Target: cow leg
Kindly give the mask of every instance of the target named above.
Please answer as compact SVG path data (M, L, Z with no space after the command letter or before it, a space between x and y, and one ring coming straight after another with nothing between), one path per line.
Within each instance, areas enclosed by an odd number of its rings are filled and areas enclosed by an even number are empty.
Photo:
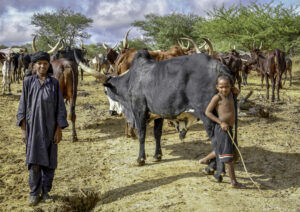
M78 139L77 140L77 135L75 125L76 118L75 109L75 102L74 104L73 99L71 99L70 102L70 119L72 123L72 142L76 142Z
M83 71L84 73L83 69L80 68L81 72L81 80L83 80Z
M272 102L274 102L275 98L275 77L273 76L271 77L272 91ZM280 81L278 85L279 87L280 85Z
M266 83L267 91L266 98L269 99L269 80L267 75L266 78Z
M280 96L279 98L280 95L279 94L281 86L281 75L279 74L278 78L276 80L277 81L276 84L277 88L276 86L277 90L277 102L281 101L280 100ZM274 84L275 84L275 80L274 80ZM275 85L274 86L275 89Z
M245 86L248 85L247 82L247 74L244 70L242 73L243 81L243 83Z
M261 76L261 88L263 88L264 75L262 73ZM267 79L266 78L266 80L267 80Z
M290 68L289 72L290 78L290 86L292 86L292 70Z
M129 123L128 124L128 133L129 137L133 138L131 139L136 139L136 135L133 128L131 127Z
M284 86L287 78L287 74L288 70L286 70L285 73L285 77L283 83Z
M138 165L142 166L143 165L145 164L146 157L145 150L145 146L146 128L146 112L140 111L136 111L139 109L134 109L135 122L137 127L139 139L140 144L139 151L139 155L137 161Z
M156 143L156 147L155 152L153 157L155 162L157 162L161 160L162 158L161 143L161 139L163 123L163 119L161 118L154 120L154 130L153 132Z

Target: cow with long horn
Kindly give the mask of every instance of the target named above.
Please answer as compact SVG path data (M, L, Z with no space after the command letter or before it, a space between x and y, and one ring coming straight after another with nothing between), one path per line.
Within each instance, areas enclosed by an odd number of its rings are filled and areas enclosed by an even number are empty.
M140 50L134 57L129 71L120 76L112 77L108 77L92 69L87 68L75 55L76 61L84 70L100 80L107 90L107 95L112 99L120 103L124 108L124 112L127 120L131 126L137 129L140 145L138 157L137 161L139 165L145 164L146 156L145 149L146 125L150 119L154 119L154 136L156 143L155 151L153 156L155 161L160 161L162 158L162 152L160 143L164 118L169 119L176 120L179 116L184 117L193 116L203 121L206 130L210 138L213 138L213 131L215 123L205 116L205 110L211 99L216 94L216 87L215 83L218 75L223 74L229 76L234 82L235 78L234 73L224 65L218 61L205 54L197 54L181 56L158 62L152 59L151 56L147 50Z

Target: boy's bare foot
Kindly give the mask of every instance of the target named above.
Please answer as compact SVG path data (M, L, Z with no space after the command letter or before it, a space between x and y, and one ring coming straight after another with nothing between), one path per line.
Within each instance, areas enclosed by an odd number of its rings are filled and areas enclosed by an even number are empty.
M207 160L204 158L200 159L199 162L200 164L204 164L208 165L209 164L209 160Z
M232 183L232 188L239 189L245 189L246 188L243 184L236 182L234 183Z

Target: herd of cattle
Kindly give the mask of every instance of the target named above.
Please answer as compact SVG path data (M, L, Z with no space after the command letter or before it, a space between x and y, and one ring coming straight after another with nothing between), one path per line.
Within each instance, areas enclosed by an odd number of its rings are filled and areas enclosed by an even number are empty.
M210 138L215 124L204 115L206 107L216 91L215 84L217 75L221 73L228 75L241 89L241 83L247 84L247 76L250 70L256 70L261 76L262 87L264 78L266 79L267 93L266 97L269 98L269 78L272 85L272 101L275 101L275 87L277 91L277 101L279 101L279 91L282 86L281 79L285 73L284 85L288 72L290 76L290 86L292 82L292 76L291 72L292 62L284 53L278 49L267 51L261 51L262 45L258 48L254 45L250 53L241 54L233 48L229 53L214 52L212 43L207 38L203 38L204 42L199 48L193 40L186 38L181 38L179 44L166 51L148 51L144 49L140 50L129 48L127 44L128 30L123 40L123 49L117 50L116 45L112 49L103 44L107 54L99 54L89 62L85 59L86 51L83 45L79 48L73 48L65 47L62 39L48 52L51 56L51 62L53 69L53 76L59 80L61 90L65 99L70 103L68 118L72 121L72 137L73 141L77 140L75 124L76 117L75 110L77 92L79 69L81 69L81 80L83 80L83 70L98 78L105 87L105 91L110 103L110 115L125 113L126 121L126 127L125 132L128 137L136 137L133 128L137 129L140 146L138 162L142 166L145 162L145 150L144 145L145 141L146 125L150 120L154 120L154 135L156 142L156 147L154 155L155 160L161 160L162 154L160 143L164 118L169 120L179 133L181 140L185 137L187 131L194 121L201 119ZM10 86L11 82L20 82L31 69L30 56L24 49L16 48L0 49L0 60L2 64L3 82L3 95L6 91L11 92ZM37 51L34 38L32 44L33 52ZM183 46L183 40L188 40L188 46ZM193 48L188 48L191 41ZM92 68L91 63L95 64Z

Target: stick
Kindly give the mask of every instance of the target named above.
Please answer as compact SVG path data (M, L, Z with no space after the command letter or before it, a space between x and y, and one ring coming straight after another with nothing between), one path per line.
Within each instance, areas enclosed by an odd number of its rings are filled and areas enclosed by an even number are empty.
M227 129L227 132L230 137L232 141L232 142L238 151L239 154L241 158L242 163L246 172L248 176L252 182L257 188L261 193L261 191L259 187L254 181L251 177L247 170L246 166L243 159L242 155L238 147L234 141L229 131Z

